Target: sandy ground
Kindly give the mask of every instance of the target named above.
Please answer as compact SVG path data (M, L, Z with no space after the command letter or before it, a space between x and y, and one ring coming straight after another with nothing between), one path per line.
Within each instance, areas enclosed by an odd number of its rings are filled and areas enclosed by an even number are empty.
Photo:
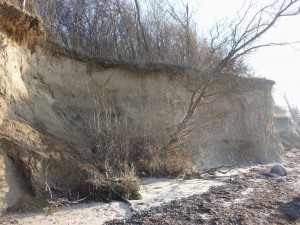
M106 224L181 224L196 224L223 225L234 224L238 225L261 224L300 224L300 150L295 149L285 152L286 159L284 165L289 173L286 177L272 178L268 178L262 174L270 169L270 165L253 167L247 173L235 175L223 180L225 185L212 187L206 192L202 194L196 194L186 198L178 199L162 205L158 207L154 207L148 210L144 210L141 215L135 215L129 219L125 220L116 220L110 221Z
M47 225L53 224L62 225L74 224L75 225L104 224L105 221L117 218L131 218L132 213L129 207L126 203L114 201L110 203L83 203L71 206L62 206L57 212L47 215L43 213L17 214L13 214L5 216L0 224L32 224L36 225L40 224ZM210 187L217 186L223 183L217 179L215 180L187 180L177 181L173 179L148 179L141 179L141 190L142 200L135 200L131 201L135 209L140 210L144 210L153 206L157 206L175 199L189 196L195 194L201 194L208 191Z
M84 203L71 206L64 206L59 208L57 212L47 215L44 213L18 214L7 215L0 220L0 224L43 224L47 225L54 224L62 225L103 224L107 221L111 220L108 224L118 224L122 223L129 224L242 224L287 224L300 222L300 200L298 205L297 197L300 197L300 150L291 150L286 152L286 159L284 164L288 172L288 176L280 179L270 179L260 175L264 172L268 172L272 165L257 166L244 169L233 170L225 175L218 173L208 179L181 180L163 179L141 179L141 191L142 199L131 201L134 208L142 212L142 215L133 215L127 204L122 202L100 203Z

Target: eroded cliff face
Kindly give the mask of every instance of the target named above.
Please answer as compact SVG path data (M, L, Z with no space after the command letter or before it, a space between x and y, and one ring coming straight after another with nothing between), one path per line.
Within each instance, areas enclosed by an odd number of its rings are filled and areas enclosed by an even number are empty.
M95 117L101 115L103 119L108 115L120 116L122 130L130 129L131 137L139 138L146 134L159 135L171 129L181 121L185 114L189 102L190 92L180 77L171 71L160 69L144 69L125 66L108 66L92 61L79 59L39 48L34 52L11 41L2 33L0 39L0 139L1 155L0 159L16 171L20 171L24 163L29 162L29 170L21 171L21 175L25 178L25 182L30 194L43 197L46 181L53 189L58 190L64 185L72 185L78 178L78 167L96 171L94 167L88 165L88 161L95 157L91 133L95 133L97 129ZM236 88L228 91L210 103L201 108L197 122L201 128L191 139L189 146L200 153L198 165L206 168L219 165L229 165L233 162L237 164L244 163L264 163L280 161L282 146L275 134L272 121L273 103L271 92L273 82L257 79L257 84L247 88ZM9 204L3 207L11 206L19 200L21 194L10 198ZM1 177L9 176L1 166ZM11 190L4 189L4 193L8 196ZM45 172L47 175L49 180L45 180Z
M273 102L271 93L272 85L270 84L263 87L251 88L245 88L237 90L233 90L229 91L209 107L208 112L217 118L211 121L211 128L208 132L204 131L199 133L199 139L210 140L207 145L201 146L207 157L204 157L202 163L206 166L211 167L217 164L222 164L227 165L231 162L246 163L266 163L280 161L281 155L281 145L276 135L272 120L273 114L272 108Z
M299 132L297 129L297 125L289 115L281 114L275 114L274 117L274 124L276 128L276 130L285 148L295 148L299 149L300 147L300 137Z

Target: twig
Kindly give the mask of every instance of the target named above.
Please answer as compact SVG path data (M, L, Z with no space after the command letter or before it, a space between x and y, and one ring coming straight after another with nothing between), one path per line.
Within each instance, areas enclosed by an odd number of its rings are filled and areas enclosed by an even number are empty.
M49 204L57 204L61 206L64 205L74 204L78 204L83 201L87 199L88 198L84 198L73 201L71 201L65 198L60 198L55 201L51 200L50 202L49 200Z
M48 191L49 192L51 201L52 201L53 197L53 195L50 187L48 183L48 169L51 163L49 163L46 168L45 171L45 179L46 191Z

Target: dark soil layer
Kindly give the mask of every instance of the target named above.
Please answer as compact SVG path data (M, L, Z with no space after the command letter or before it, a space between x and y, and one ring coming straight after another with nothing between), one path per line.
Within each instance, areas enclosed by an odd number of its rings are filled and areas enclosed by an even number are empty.
M107 224L300 224L300 150L291 150L286 152L286 163L284 163L288 171L288 176L283 178L275 179L267 178L260 175L267 169L252 169L250 173L233 177L228 177L226 185L211 188L208 192L201 195L194 195L190 197L173 201L167 204L144 211L139 215L135 215L131 218L127 220L115 220L107 222Z
M35 42L44 35L44 30L42 22L40 19L27 13L22 12L21 10L13 6L6 3L0 3L0 22L1 20L0 29L5 31L8 36L13 40L17 41L18 43L31 42Z

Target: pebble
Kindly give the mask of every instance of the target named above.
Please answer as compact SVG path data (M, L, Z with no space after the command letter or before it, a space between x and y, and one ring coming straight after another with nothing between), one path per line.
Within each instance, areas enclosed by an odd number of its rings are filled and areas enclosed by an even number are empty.
M277 164L273 166L272 167L270 171L270 174L276 174L280 176L286 176L287 174L287 172L284 166L280 164Z

